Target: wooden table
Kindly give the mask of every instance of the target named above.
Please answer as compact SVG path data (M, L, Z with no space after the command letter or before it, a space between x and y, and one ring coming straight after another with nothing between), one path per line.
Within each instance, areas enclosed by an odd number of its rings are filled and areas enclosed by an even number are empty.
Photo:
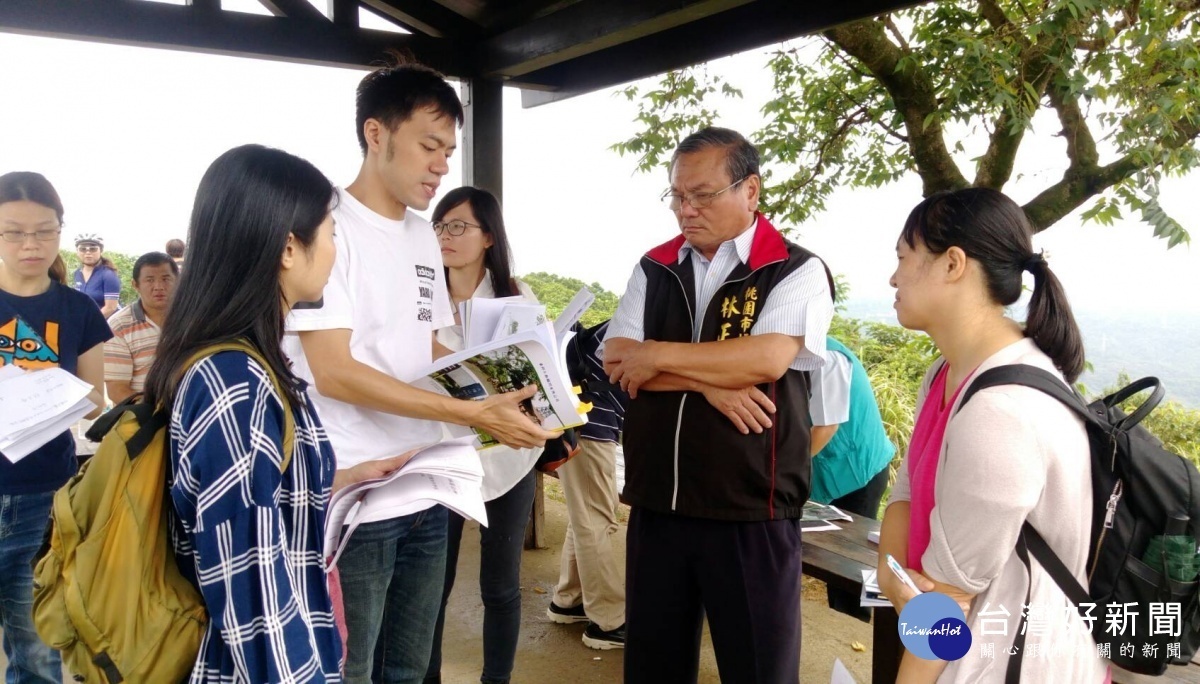
M832 586L859 595L862 589L862 569L875 569L878 556L876 545L867 540L867 532L879 530L879 522L849 512L854 522L836 521L841 530L804 533L802 554L803 572ZM898 615L892 607L873 608L872 684L891 684L895 682L903 649L898 634Z

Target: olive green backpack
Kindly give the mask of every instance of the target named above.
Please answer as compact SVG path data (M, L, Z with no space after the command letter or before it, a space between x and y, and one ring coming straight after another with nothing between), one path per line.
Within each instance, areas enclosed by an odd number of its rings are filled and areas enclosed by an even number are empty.
M89 435L104 435L96 454L54 495L47 541L35 561L33 616L37 632L43 641L61 652L64 663L76 682L115 684L119 682L176 683L185 680L193 668L208 619L199 591L180 573L168 535L168 442L169 408L157 411L138 397L125 401L98 419ZM185 370L206 357L224 351L244 351L270 373L270 366L250 344L240 340L210 346L196 353L185 366ZM272 372L272 381L284 404L285 427L282 471L289 467L294 439L294 423L285 392Z

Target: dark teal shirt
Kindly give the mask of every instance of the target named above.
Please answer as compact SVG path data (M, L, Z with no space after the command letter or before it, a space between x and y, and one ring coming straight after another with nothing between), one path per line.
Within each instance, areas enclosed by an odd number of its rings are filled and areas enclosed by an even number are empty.
M831 337L827 337L826 344L829 351L842 354L848 358L851 365L850 404L848 420L840 425L831 440L813 459L812 488L811 500L826 504L863 487L892 460L895 450L886 433L870 381L861 362L850 349Z

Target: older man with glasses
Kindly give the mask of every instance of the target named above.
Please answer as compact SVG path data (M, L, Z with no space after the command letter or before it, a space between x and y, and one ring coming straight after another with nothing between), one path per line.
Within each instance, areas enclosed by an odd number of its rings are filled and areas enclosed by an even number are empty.
M625 497L632 507L627 536L625 682L696 682L702 621L708 619L722 681L799 682L801 542L798 520L810 490L809 371L821 367L832 311L831 278L820 258L785 239L758 210L761 185L758 151L740 134L729 129L705 128L683 140L670 163L670 187L661 197L676 219L681 235L649 251L636 267L608 329L604 351L605 371L632 397L624 422Z

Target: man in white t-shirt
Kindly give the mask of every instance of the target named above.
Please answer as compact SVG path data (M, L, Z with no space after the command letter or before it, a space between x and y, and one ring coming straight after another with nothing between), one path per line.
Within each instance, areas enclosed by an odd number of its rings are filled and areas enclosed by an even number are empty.
M554 436L521 413L518 402L530 397L535 387L475 402L459 400L414 388L401 380L414 377L446 350L434 341L435 330L454 324L438 245L430 223L408 209L426 210L438 188L456 144L456 125L463 122L463 109L452 87L436 71L408 64L368 73L358 87L356 121L364 161L355 182L339 190L335 209L337 259L321 301L297 305L288 319L285 346L299 376L313 383L311 393L334 448L339 470L367 460L394 456L441 439L440 421L479 427L512 447L533 447ZM347 684L420 682L426 671L442 593L446 552L446 510L438 505L417 514L360 524L338 562L348 633L345 674Z

